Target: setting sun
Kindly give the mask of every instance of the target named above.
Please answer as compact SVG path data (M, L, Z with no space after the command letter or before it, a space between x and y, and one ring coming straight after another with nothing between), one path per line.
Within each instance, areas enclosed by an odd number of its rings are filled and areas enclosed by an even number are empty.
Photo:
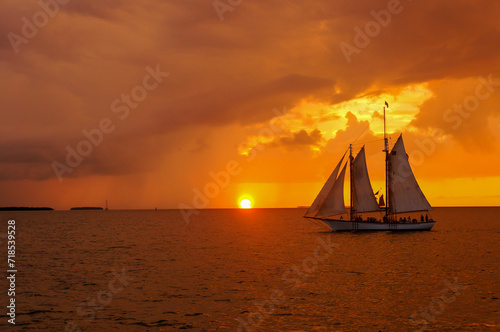
M244 199L240 201L240 208L247 209L251 208L252 206L252 202L248 199Z

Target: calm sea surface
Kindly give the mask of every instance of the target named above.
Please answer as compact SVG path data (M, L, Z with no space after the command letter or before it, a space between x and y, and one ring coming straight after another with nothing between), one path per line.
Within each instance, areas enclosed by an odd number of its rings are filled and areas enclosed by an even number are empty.
M3 259L0 298L4 312L0 322L0 330L73 331L169 331L181 329L199 331L500 331L499 270L500 208L437 208L432 215L438 222L432 231L408 233L332 233L302 218L303 209L204 210L187 225L178 211L91 211L1 212L0 246ZM7 272L7 222L10 218L16 220L15 326L8 323L7 309L9 302Z

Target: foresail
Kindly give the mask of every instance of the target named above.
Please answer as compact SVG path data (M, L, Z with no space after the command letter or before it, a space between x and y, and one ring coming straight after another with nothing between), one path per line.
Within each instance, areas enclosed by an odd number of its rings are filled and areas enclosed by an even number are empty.
M372 189L368 173L366 162L365 150L363 145L363 147L353 161L352 173L353 189L352 193L353 197L353 206L356 213L381 211Z
M346 213L344 201L344 181L347 162L343 168L340 174L336 180L331 190L326 197L315 216L318 217L324 217Z
M401 134L389 155L389 200L390 214L419 211L432 210L432 208L421 190L415 178L409 163L402 138Z
M344 158L345 154L344 155L338 164L335 168L321 190L308 210L305 215L307 217L311 217L315 216L321 206L324 202L327 196L332 189L335 183L339 171Z

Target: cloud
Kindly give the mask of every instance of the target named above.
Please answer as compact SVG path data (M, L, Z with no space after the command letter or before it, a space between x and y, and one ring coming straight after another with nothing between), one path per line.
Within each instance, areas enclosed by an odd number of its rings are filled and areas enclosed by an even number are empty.
M289 149L304 148L308 148L320 146L323 140L323 137L321 131L317 129L312 129L309 133L305 130L301 130L297 132L291 132L281 133L270 142L265 143L261 143L263 149L272 148L283 147Z
M463 147L473 150L496 150L499 142L489 124L496 117L500 116L498 105L500 101L500 75L496 76L486 73L469 78L458 80L444 80L432 82L429 87L433 93L433 97L425 102L411 124L419 129L437 128L459 142ZM489 85L490 80L493 84Z
M450 149L482 150L483 155L498 148L497 128L499 93L495 92L462 122L459 129L452 128L455 121L446 121L442 114L456 103L461 103L474 91L479 74L500 79L498 49L500 44L499 3L495 1L468 2L447 0L402 2L403 9L363 48L347 62L339 46L342 41L353 45L357 26L361 29L374 18L371 13L387 9L387 1L355 2L314 0L306 3L292 3L283 0L242 2L220 22L211 2L114 0L101 3L73 1L60 7L60 11L15 53L7 36L10 31L22 35L23 16L31 20L40 4L7 0L0 5L0 87L3 107L0 140L2 179L57 180L49 164L55 160L63 162L67 145L75 147L82 138L82 130L95 128L103 117L112 119L116 128L69 177L84 180L91 176L138 175L160 172L168 165L191 162L197 152L213 165L233 157L242 141L255 134L255 128L277 116L271 110L285 107L301 119L303 128L288 128L286 137L273 137L276 146L296 148L285 157L267 159L267 149L262 158L279 169L286 163L293 164L301 171L307 169L301 158L320 158L326 170L329 158L339 153L364 130L358 141L380 138L369 123L354 117L354 110L341 105L362 96L397 95L396 91L415 84L426 83L434 96L421 106L410 127L416 135L423 135L439 127L450 137ZM142 82L146 66L158 65L171 75L122 121L110 109L111 102ZM177 169L177 177L198 179L195 168ZM297 172L291 170L275 177L284 181ZM305 109L305 103L322 105L317 109ZM228 135L223 139L217 135L223 132ZM312 152L311 145L322 151ZM380 113L373 113L373 118L380 118Z
M377 111L376 111L372 114L372 118L384 119L384 116Z
M290 145L318 145L322 139L322 134L317 128L309 133L307 133L304 129L296 133L293 133L292 137L283 137L279 139L279 144Z

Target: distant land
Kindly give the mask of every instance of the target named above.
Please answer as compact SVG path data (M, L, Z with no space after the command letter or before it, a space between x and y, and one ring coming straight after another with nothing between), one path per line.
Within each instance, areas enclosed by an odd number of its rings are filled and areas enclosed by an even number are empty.
M40 211L42 210L51 211L55 209L48 207L0 207L0 211Z
M103 208L101 207L73 207L69 210L103 210Z

